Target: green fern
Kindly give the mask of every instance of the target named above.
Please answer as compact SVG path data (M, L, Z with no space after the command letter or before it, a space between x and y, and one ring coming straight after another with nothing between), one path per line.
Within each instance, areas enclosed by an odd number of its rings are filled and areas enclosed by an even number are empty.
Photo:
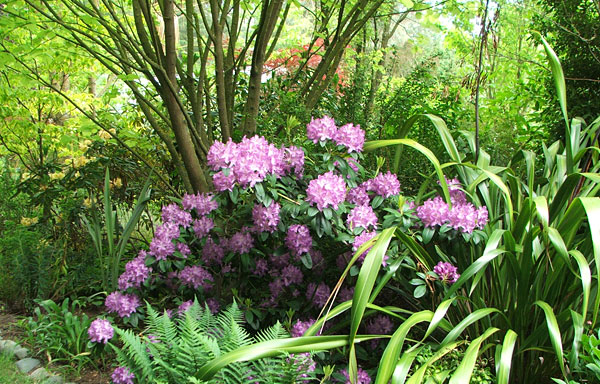
M308 383L311 377L303 376L313 362L311 356L299 355L290 355L230 364L217 373L210 381L201 381L195 376L198 369L210 361L238 348L253 343L288 337L287 332L280 323L259 332L255 337L251 337L244 327L244 315L235 302L223 312L214 316L207 307L202 308L196 300L184 315L171 319L166 313L160 314L148 305L147 310L146 327L142 335L137 335L129 330L116 330L123 344L121 349L114 347L120 364L129 368L135 375L138 382L166 383L227 384L249 384L260 383L271 384Z

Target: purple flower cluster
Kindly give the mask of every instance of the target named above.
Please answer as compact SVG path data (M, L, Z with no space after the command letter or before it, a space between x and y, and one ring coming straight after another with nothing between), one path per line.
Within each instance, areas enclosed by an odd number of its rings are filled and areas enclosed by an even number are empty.
M312 303L318 308L323 307L326 303L328 299L331 292L331 288L324 283L320 283L318 286L314 283L310 283L307 287L306 297L309 301L312 300Z
M254 229L258 232L274 232L277 228L279 221L279 214L281 206L277 202L273 202L267 207L261 204L256 204L253 208L252 213L254 225Z
M292 325L292 327L290 331L291 336L294 337L301 337L306 331L309 328L315 323L315 319L310 319L305 321L297 320L297 322Z
M121 317L127 317L134 313L140 305L140 301L138 297L134 294L124 294L118 291L115 291L108 295L105 301L105 305L109 313L115 312Z
M354 292L354 287L344 287L339 290L339 292L337 296L338 301L343 302L354 299L353 298Z
M369 384L371 383L371 379L367 372L362 369L363 368L358 368L357 376L357 380L355 384ZM339 372L347 379L344 383L347 384L351 384L351 382L348 371L344 369Z
M202 193L198 193L194 195L192 194L184 194L182 201L182 205L184 209L190 211L193 209L201 216L205 216L214 210L218 209L218 202L214 200L212 194Z
M281 277L283 285L287 287L293 284L298 284L302 283L303 279L303 275L301 269L293 265L287 265L281 272Z
M294 224L288 228L286 239L285 238L286 245L293 255L300 255L309 252L312 246L312 240L309 229L306 225Z
M329 207L338 208L338 205L344 201L346 197L346 185L342 177L337 175L330 171L324 174L320 175L315 179L311 180L307 189L307 201L316 205L319 210Z
M334 140L337 145L341 145L347 147L348 153L353 152L362 152L365 139L365 131L361 129L359 125L347 124L338 129L334 136Z
M367 229L371 226L376 229L378 220L376 215L371 206L367 205L359 205L352 209L347 218L347 222L348 226L351 230L357 227L361 227Z
M182 315L186 313L188 309L192 307L193 303L193 300L183 301L178 307L177 311L178 315Z
M258 259L257 261L256 259L255 267L253 273L257 276L262 277L266 275L268 271L268 264L266 260L262 259Z
M370 232L363 231L363 232L354 238L353 246L351 250L356 251L360 248L361 245L375 237L378 234L374 231ZM367 253L368 253L371 248L370 246L363 254L363 256ZM361 258L364 259L364 257Z
M301 148L294 146L282 149L284 150L284 169L287 174L293 170L295 174L298 178L301 178L303 174L305 154Z
M339 128L336 125L334 119L328 116L324 116L323 118L317 119L313 118L309 124L307 124L307 138L315 143L322 142L329 140L333 140L338 145L346 147L349 153L352 152L362 152L365 140L365 132L361 129L359 125L347 124Z
M88 336L92 342L100 343L101 342L105 344L114 336L114 330L111 324L108 320L102 319L95 319L90 325L88 329Z
M346 199L350 203L357 205L355 206L368 205L370 202L370 198L368 194L364 185L359 186L349 190Z
M334 119L328 116L324 116L323 118L317 119L312 118L310 123L307 126L307 138L315 143L320 142L318 141L334 140L337 131L337 127Z
M298 147L280 149L269 143L264 137L255 136L251 138L244 137L238 145L231 140L225 144L217 141L211 147L207 155L207 161L212 170L217 172L213 177L213 182L217 191L231 190L234 184L238 183L242 188L252 187L257 183L262 182L267 175L273 175L280 177L294 169L297 175L301 172L304 162L304 154Z
M133 380L135 377L133 373L131 373L127 367L117 367L113 372L111 376L112 380L114 384L133 384Z
M366 329L369 334L390 334L393 329L393 324L389 317L384 315L378 315L366 323Z
M182 209L177 203L172 203L163 207L161 213L162 219L164 223L172 223L176 225L181 226L185 228L189 227L192 221L192 217L190 213Z
M201 286L204 290L208 290L212 287L214 280L213 276L201 266L196 265L194 266L188 266L179 272L179 278L182 284L186 286L192 287L197 290Z
M202 251L202 257L205 262L209 264L218 265L222 265L222 261L225 254L225 248L223 244L218 244L210 237L208 237Z
M214 222L212 218L204 216L198 219L194 220L193 225L193 229L195 234L198 239L201 239L208 235L214 227Z
M252 248L254 244L254 241L251 234L248 232L243 230L236 233L229 239L228 244L228 248L232 251L241 255L249 252Z
M180 230L178 225L172 222L168 222L160 225L156 228L155 235L151 242L149 254L155 256L156 260L166 260L168 256L172 255L176 249L173 240L179 238L180 234Z
M416 207L416 214L426 227L433 227L447 224L456 230L461 232L470 233L476 228L482 229L487 223L488 219L488 212L486 207L475 208L475 206L467 201L466 195L460 188L460 183L454 179L448 181L452 205L450 210L448 204L439 196L427 200L420 206Z
M439 277L442 282L445 283L451 284L457 281L460 276L457 272L457 268L450 263L446 262L440 262L435 266L434 266L433 270Z
M372 191L376 194L386 198L400 193L400 184L396 175L388 171L386 174L380 173L374 178L362 183L367 191Z
M142 250L139 253L137 257L130 261L125 265L125 272L121 274L118 281L118 285L119 289L123 291L131 287L140 287L143 282L148 278L152 270L152 269L145 265L146 252Z

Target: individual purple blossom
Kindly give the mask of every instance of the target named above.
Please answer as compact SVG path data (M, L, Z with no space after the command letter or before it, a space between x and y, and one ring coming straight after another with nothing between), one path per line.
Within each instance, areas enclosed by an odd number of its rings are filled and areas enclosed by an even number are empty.
M315 143L322 141L329 140L333 140L336 135L337 129L334 119L328 116L324 116L323 118L317 119L312 118L310 123L307 124L307 138Z
M162 207L161 216L164 223L173 223L179 226L186 228L190 225L192 221L192 217L190 213L184 210L176 203L173 203Z
M205 263L215 265L221 265L223 258L225 254L225 247L222 245L217 243L210 237L208 237L202 251L202 257Z
M178 307L177 311L178 315L182 315L186 313L192 306L194 302L192 301L194 300L189 300L181 303Z
M105 344L114 336L114 330L111 324L108 320L102 319L97 319L92 321L88 330L88 336L92 342L100 343L101 342Z
M301 178L303 173L305 156L304 151L300 148L295 146L291 146L283 149L284 153L284 171L287 173L291 172L293 169L296 177Z
M188 245L184 243L177 243L176 246L177 251L181 253L181 255L185 258L191 254L191 251Z
M290 331L290 335L293 337L300 337L315 323L315 319L309 319L305 321L297 320L297 322L293 324Z
M262 259L258 259L257 261L256 259L256 264L253 273L257 276L262 277L266 275L268 270L268 264L266 260Z
M285 241L286 245L293 255L300 255L309 252L312 246L312 240L309 229L306 225L296 224L292 224L288 229Z
M235 184L235 177L231 171L226 175L224 171L219 171L212 176L213 180L213 184L217 192L232 191Z
M285 287L289 286L292 284L298 284L302 283L303 277L301 270L297 267L293 265L288 265L282 270L281 274L281 278Z
M179 274L179 278L181 281L182 285L188 286L197 289L201 286L204 290L208 290L212 287L214 280L213 276L201 266L196 265L194 266L186 266Z
M214 222L212 218L204 216L198 219L194 220L193 225L193 229L195 234L198 239L201 239L208 235L214 227Z
M388 171L386 174L380 173L374 178L367 181L363 183L367 191L372 191L381 196L387 198L394 195L398 195L400 192L400 184L396 175Z
M116 312L121 318L128 317L135 312L140 305L140 301L138 297L134 294L124 294L118 291L115 291L108 295L105 301L105 305L109 313Z
M114 384L133 384L133 380L135 377L135 375L129 371L130 370L126 367L117 367L113 372L111 376L112 380Z
M370 227L376 228L378 220L376 215L371 206L367 205L359 205L352 209L348 215L347 220L348 227L352 230L357 227L361 227L367 229Z
M367 372L363 370L363 369L359 367L357 373L357 380L354 384L369 384L371 383L371 379ZM351 384L351 382L348 371L344 369L339 372L348 380L343 383L347 384Z
M368 194L364 185L356 187L349 190L346 198L346 202L347 201L356 205L356 206L367 205L370 203L370 198Z
M131 287L140 287L143 282L148 278L152 270L152 269L145 265L145 261L146 253L141 251L140 254L134 259L129 262L125 265L125 272L119 277L118 284L120 290L125 290Z
M347 124L338 129L334 137L335 144L344 146L348 149L348 153L353 152L362 152L365 139L365 131L361 129L359 125Z
M186 194L183 196L182 203L183 208L189 211L193 209L201 216L207 215L214 210L218 209L219 204L214 199L213 194L203 193L198 193L196 194Z
M310 283L307 287L306 298L314 304L318 308L322 307L326 304L330 294L332 290L324 283L320 283L318 286L314 283Z
M279 214L281 206L277 202L273 202L267 207L261 204L256 204L253 208L252 213L254 225L254 229L258 232L274 232L277 228L279 221Z
M322 211L324 208L331 207L337 209L339 204L340 204L346 199L346 185L342 177L333 173L332 170L326 173L318 176L317 179L310 180L307 190L307 196L306 200L312 204L316 204L317 208Z
M230 250L241 255L250 252L250 251L254 245L254 241L251 234L246 231L241 231L236 233L230 238L228 242L228 246Z
M433 270L438 276L443 283L451 284L456 282L460 276L457 272L457 267L453 266L450 262L440 262L435 266L434 266Z

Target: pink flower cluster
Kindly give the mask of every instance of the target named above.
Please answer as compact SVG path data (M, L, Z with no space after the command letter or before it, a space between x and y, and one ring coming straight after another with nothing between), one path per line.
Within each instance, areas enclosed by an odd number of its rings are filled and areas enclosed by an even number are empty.
M449 209L448 204L439 196L427 200L420 206L416 207L416 214L426 227L433 227L447 224L455 230L467 233L471 233L476 228L482 229L487 224L488 218L488 212L486 207L475 208L475 206L467 201L465 193L460 189L460 183L456 180L451 180L448 182L451 197L452 209Z
M291 336L294 337L300 337L315 323L315 319L310 319L305 321L297 320L297 322L292 325L292 327L290 331Z
M378 220L376 215L371 206L367 205L359 205L352 209L348 215L347 220L348 227L352 230L357 227L361 227L367 229L370 227L376 228Z
M400 184L396 175L388 171L386 174L380 173L374 178L366 181L363 184L367 192L368 191L372 191L376 194L386 198L400 193Z
M294 170L297 175L301 174L304 163L304 154L301 149L294 147L280 149L270 143L263 137L255 136L251 138L244 137L241 142L236 144L231 140L225 144L220 142L215 142L211 147L207 155L207 161L212 170L218 172L213 177L213 183L217 191L221 192L232 189L237 182L242 188L252 187L257 183L262 182L267 175L273 175L280 177Z
M129 371L130 370L126 367L117 367L113 372L111 376L112 380L114 384L133 384L133 380L135 377L135 375Z
M338 145L346 147L349 153L352 152L362 152L365 140L365 132L358 125L346 124L338 129L333 118L326 116L317 120L313 118L309 124L307 124L307 138L315 143L324 142L328 140L332 140Z
M277 202L273 202L267 207L261 204L256 204L253 208L252 213L254 225L254 229L258 232L274 232L277 228L279 221L279 214L281 206Z
M140 305L140 301L138 297L134 294L124 294L118 291L115 291L108 295L105 301L105 305L109 313L116 312L121 318L128 317L135 312Z
M460 276L457 272L457 268L450 263L446 262L439 262L434 268L433 270L439 277L442 282L445 283L451 284L457 281Z
M254 245L254 241L251 234L247 230L243 230L236 233L229 239L228 244L228 249L232 251L241 255L250 252Z
M213 276L207 271L199 265L195 265L193 266L187 266L179 272L179 278L184 286L192 287L197 290L201 286L204 290L208 290L212 287L214 280Z
M339 204L341 204L346 199L346 184L341 176L336 175L330 171L317 177L317 178L310 181L307 190L307 196L306 200L312 204L316 204L317 208L322 211L325 208L330 207L337 209Z
M194 220L193 225L193 229L195 234L198 239L201 239L208 235L210 231L214 228L214 222L212 218L204 216L198 219Z
M101 342L105 344L114 336L114 330L111 324L108 320L102 319L95 319L90 325L88 329L88 336L92 342L100 343Z
M178 225L172 222L167 222L157 227L153 238L150 245L150 255L155 256L156 260L166 260L168 256L172 255L176 249L173 240L179 238L180 234L180 229Z
M172 203L163 207L161 213L162 219L164 223L172 223L176 225L181 226L185 228L189 227L192 221L192 217L190 213L182 209L177 203Z
M299 255L307 253L311 250L312 244L312 240L309 229L306 225L294 224L288 228L287 235L285 241L286 245L293 255Z
M321 283L317 285L314 283L309 283L307 287L306 296L307 300L312 300L313 305L318 308L322 308L326 303L331 291L330 287L325 284L326 283Z
M145 265L146 251L141 250L136 258L128 262L125 266L125 272L120 275L118 282L118 286L120 290L125 290L131 287L140 287L143 282L148 278L152 270L151 268Z
M214 210L218 209L218 202L214 200L213 195L205 193L198 193L194 195L192 194L184 194L182 201L182 205L185 210L190 211L194 209L198 215L203 216L207 215Z
M357 376L357 380L355 384L369 384L371 383L371 379L367 372L363 370L363 369L359 367L358 369ZM348 371L344 369L339 372L347 379L344 383L347 384L351 384L351 382Z

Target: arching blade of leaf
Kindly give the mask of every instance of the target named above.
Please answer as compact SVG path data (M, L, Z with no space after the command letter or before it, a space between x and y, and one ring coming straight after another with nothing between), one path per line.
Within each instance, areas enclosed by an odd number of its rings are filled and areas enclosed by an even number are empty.
M454 296L453 298L445 300L441 303L437 307L433 317L423 338L422 337L422 341L426 339L437 327L444 317L448 309L456 299Z
M296 338L290 338L270 340L241 347L212 360L203 366L199 368L195 376L200 379L207 380L211 378L221 369L231 363L243 361L252 361L260 358L276 356L285 353L300 353L327 350L342 347L348 345L348 339L346 335L337 335L333 336L315 336ZM370 336L356 336L355 341L365 341L374 339L376 337Z
M517 338L517 334L513 331L509 329L505 335L500 354L500 359L496 362L497 378L497 384L508 384L511 367L513 353L515 346Z
M430 311L422 311L414 314L401 324L394 333L387 346L381 358L375 384L387 384L395 369L407 334L414 325L424 321L431 321L434 314Z
M478 355L479 350L481 345L486 339L499 330L498 328L492 328L487 329L483 334L471 342L464 354L463 359L449 381L449 384L468 384L470 380Z
M414 360L423 348L425 346L421 346L414 349L412 349L403 353L395 367L392 378L392 384L404 384L407 376Z
M473 263L463 272L458 280L454 283L452 285L444 297L449 298L453 294L466 282L474 275L481 270L491 261L506 251L503 249L498 249L498 245L505 231L501 229L496 229L489 238L485 249L482 256Z
M551 342L557 357L562 374L566 380L567 376L563 359L563 351L562 340L560 331L557 320L551 307L545 301L537 300L534 304L539 306L544 312L547 326Z
M355 290L352 302L349 340L349 344L353 344L355 335L356 335L378 274L385 254L387 250L395 229L395 227L385 229L379 234L377 242L373 246L365 258L362 266L355 286Z
M470 325L478 321L482 318L488 316L493 313L497 312L497 313L501 312L497 309L493 308L483 308L475 311L470 314L466 317L457 325L453 328L443 340L439 345L444 346L455 341L462 332Z
M428 367L447 354L453 350L459 345L463 343L462 341L458 341L447 345L441 348L435 353L417 370L415 372L409 379L405 384L421 384L425 374Z
M379 140L366 142L364 145L364 151L369 152L379 148L395 145L406 145L422 153L432 164L438 177L446 203L450 204L450 197L448 187L439 161L432 151L413 140L407 139L395 139L393 140Z

